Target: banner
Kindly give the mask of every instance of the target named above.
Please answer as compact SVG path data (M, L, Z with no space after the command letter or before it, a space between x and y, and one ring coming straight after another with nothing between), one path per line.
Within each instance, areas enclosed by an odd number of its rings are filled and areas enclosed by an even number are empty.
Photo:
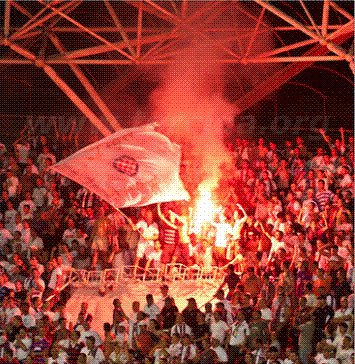
M155 131L155 124L150 124L140 127L124 129L86 147L54 165L52 169L85 187L116 208L121 208L131 206L142 206L155 203L189 199L189 194L185 189L179 176L181 153L180 148L177 144L173 143L164 135Z

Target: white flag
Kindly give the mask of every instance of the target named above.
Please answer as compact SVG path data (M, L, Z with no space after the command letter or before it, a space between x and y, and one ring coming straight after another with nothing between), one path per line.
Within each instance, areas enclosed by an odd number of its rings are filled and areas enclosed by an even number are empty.
M116 208L121 208L131 206L142 206L155 203L189 199L189 194L185 189L179 175L181 153L180 148L177 144L173 143L164 135L155 131L153 124L133 128L126 128L84 148L53 166L53 170L63 175L85 187Z

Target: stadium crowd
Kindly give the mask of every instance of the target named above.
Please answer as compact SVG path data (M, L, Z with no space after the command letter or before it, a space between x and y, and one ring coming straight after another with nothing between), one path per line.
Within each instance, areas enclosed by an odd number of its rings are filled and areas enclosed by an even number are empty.
M26 128L12 145L0 144L0 267L0 363L62 364L67 363L153 363L304 364L353 364L354 257L353 234L354 188L353 183L354 153L353 136L346 139L342 128L339 138L332 140L323 130L319 130L325 141L316 147L306 146L301 135L294 140L276 141L238 139L227 147L234 164L232 169L222 168L222 177L214 197L222 207L209 223L198 230L194 229L188 204L172 202L150 207L125 209L126 219L92 192L49 169L57 161L73 153L78 147L74 133L61 134L54 123L54 140L47 135L33 135ZM135 271L159 267L162 277L161 296L155 304L153 295L147 292L146 302L133 301L132 312L124 312L118 298L113 301L112 322L102 323L105 333L102 337L90 327L95 317L88 312L88 304L83 302L76 322L70 326L66 320L64 307L70 296L70 287L63 288L67 270L118 268L122 266L133 266ZM200 309L194 297L189 298L185 309L180 312L169 294L167 265L176 262L187 266L220 267L225 270L225 278L215 294L215 303L208 302ZM181 170L186 186L194 186L189 160L183 160Z

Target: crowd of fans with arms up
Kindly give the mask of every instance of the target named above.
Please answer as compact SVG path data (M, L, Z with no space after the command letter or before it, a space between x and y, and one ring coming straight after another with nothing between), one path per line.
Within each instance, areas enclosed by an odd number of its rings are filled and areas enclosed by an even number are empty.
M25 128L13 145L0 144L0 267L0 363L64 363L114 364L143 363L165 364L220 363L237 364L349 364L354 362L353 337L354 284L353 201L354 144L352 135L347 137L342 127L333 139L323 130L318 130L323 139L315 148L305 144L301 136L287 140L237 138L227 146L233 162L233 168L221 168L222 176L214 197L221 207L209 224L196 231L191 221L191 206L184 202L174 202L139 208L125 209L127 219L89 190L52 171L51 166L77 150L79 142L73 133L75 122L69 134L60 133L54 122L54 140L47 135L35 135ZM62 290L68 270L119 268L123 266L133 266L132 274L155 267L161 272L161 297L155 297L146 291L146 302L133 301L131 312L124 312L119 297L113 301L112 322L102 323L105 336L100 336L91 326L95 318L88 310L88 302L83 302L76 322L66 322L65 305L70 296L70 287ZM169 296L168 267L175 263L206 268L216 266L225 270L225 277L215 293L215 300L199 308L194 297L187 299L186 308L179 312L173 296ZM195 183L187 160L183 160L181 171L186 186L191 190Z

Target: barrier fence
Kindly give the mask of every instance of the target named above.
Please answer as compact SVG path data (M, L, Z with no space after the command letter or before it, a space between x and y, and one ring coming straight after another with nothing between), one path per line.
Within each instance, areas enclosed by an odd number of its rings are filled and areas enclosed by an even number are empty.
M121 283L126 280L156 281L163 282L176 281L201 280L216 281L221 279L225 274L225 267L219 267L215 266L211 267L187 266L176 263L174 264L167 264L163 270L160 268L152 268L146 269L133 266L125 266L115 269L93 270L78 270L71 268L65 270L66 282L73 287L89 286L102 287Z

